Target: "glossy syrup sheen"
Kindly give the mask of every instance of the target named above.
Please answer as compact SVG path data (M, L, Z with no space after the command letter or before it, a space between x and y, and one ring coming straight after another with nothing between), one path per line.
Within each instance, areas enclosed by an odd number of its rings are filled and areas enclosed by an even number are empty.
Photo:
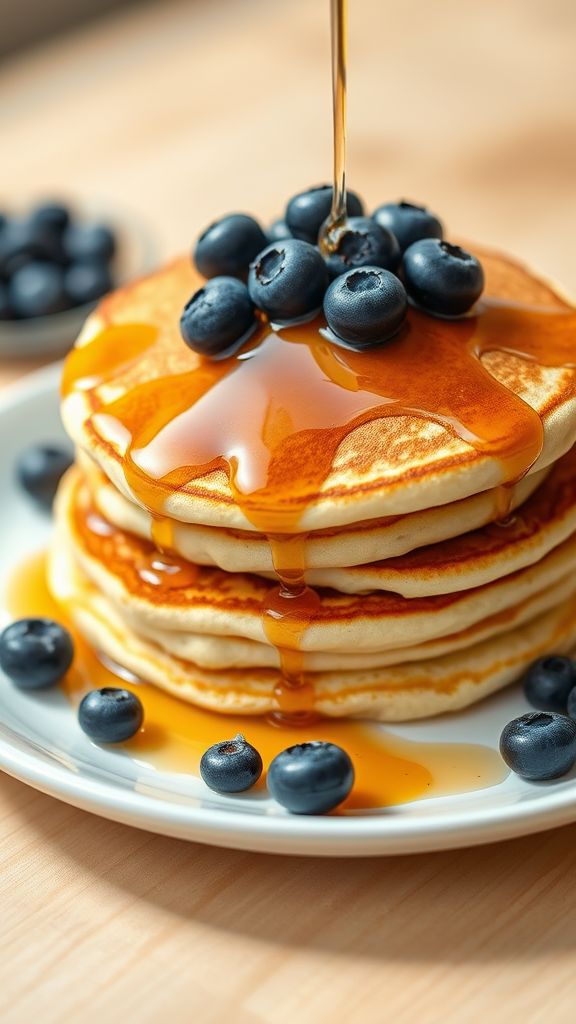
M500 461L502 474L500 518L507 514L511 483L519 479L537 459L543 444L543 425L537 413L486 371L479 357L494 350L508 352L544 366L574 366L575 313L571 310L541 310L487 298L480 303L475 314L457 321L438 320L411 308L403 331L384 347L357 353L330 342L323 321L277 330L263 324L241 351L221 361L203 360L189 372L167 375L140 384L107 405L94 399L93 421L97 430L120 441L124 450L123 469L129 487L154 517L154 539L161 550L170 550L171 529L165 506L169 494L217 468L226 472L235 501L258 530L269 537L280 587L262 614L268 639L280 652L283 670L277 691L279 711L313 710L313 689L304 676L297 651L316 597L304 584L307 536L298 532L303 504L321 491L340 445L357 426L395 416L411 416L438 423L482 453ZM119 327L112 327L70 355L63 380L65 393L111 375L118 367ZM128 361L134 357L139 330L143 352L152 345L149 329L127 324ZM108 360L112 346L116 354L112 369ZM114 331L113 347L106 335Z
M384 347L357 353L335 345L321 333L322 322L275 330L263 326L242 351L222 361L204 361L189 372L159 377L134 387L116 401L98 405L93 414L103 433L127 441L124 469L131 488L154 515L163 516L166 498L175 490L214 470L225 469L235 500L259 531L270 536L298 533L301 510L300 496L318 495L329 473L339 446L357 426L393 416L410 416L438 423L480 452L502 461L504 482L517 480L539 456L543 439L543 426L537 413L487 372L479 357L493 351L508 352L544 366L575 367L576 314L571 311L541 311L487 299L480 304L477 315L447 322L410 309L405 329ZM92 342L73 352L65 371L65 394L88 381L109 378L107 331L112 330L119 348L118 327L104 329ZM137 337L142 328L137 324L124 327L126 340Z
M143 704L145 716L143 728L134 739L121 745L132 757L164 771L197 774L201 755L207 747L241 732L258 748L266 766L277 753L295 743L320 739L337 743L349 752L355 767L355 787L342 810L357 811L385 807L427 797L467 792L499 784L508 775L507 769L496 751L480 745L465 744L415 743L393 736L374 726L348 720L324 720L305 726L276 725L260 718L232 715L220 716L185 703L144 682L128 678L121 670L103 664L79 634L73 629L76 653L73 667L62 684L64 692L75 707L88 690L105 686L125 687L137 693ZM39 554L19 567L9 582L7 597L9 610L13 616L48 616L70 625L62 608L54 601L47 587L44 554Z

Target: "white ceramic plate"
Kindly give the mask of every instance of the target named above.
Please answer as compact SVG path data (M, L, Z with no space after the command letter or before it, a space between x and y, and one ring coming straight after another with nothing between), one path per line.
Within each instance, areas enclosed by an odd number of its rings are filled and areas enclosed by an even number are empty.
M122 751L102 750L91 743L79 729L74 713L60 693L24 694L0 677L0 766L12 775L42 791L99 815L163 834L219 845L260 851L298 854L351 856L429 851L488 842L538 831L576 820L576 775L555 783L529 784L512 775L499 786L463 795L422 800L383 811L334 817L293 817L262 795L227 798L211 793L198 778L162 772L136 761ZM23 558L45 545L50 529L50 520L39 515L14 483L13 466L21 448L36 441L64 439L59 422L57 389L60 367L53 366L34 374L4 394L0 403L0 578L6 579ZM519 690L511 689L467 712L427 722L393 728L396 734L415 741L474 742L496 747L504 722L528 709Z

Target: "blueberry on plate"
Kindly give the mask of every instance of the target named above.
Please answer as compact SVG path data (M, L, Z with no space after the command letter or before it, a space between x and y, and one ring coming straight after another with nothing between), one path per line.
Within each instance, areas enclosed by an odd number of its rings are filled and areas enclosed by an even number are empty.
M540 710L566 713L569 695L576 686L576 665L568 656L551 654L539 659L532 663L527 670L523 678L524 693L529 703L534 707Z
M424 239L412 244L404 253L402 268L407 292L413 302L427 312L442 316L458 316L467 312L481 295L484 285L484 275L482 267L478 259L460 247L437 239Z
M354 768L349 755L340 747L330 742L311 741L289 747L273 759L267 772L267 786L274 799L292 813L301 814L323 814L333 809L349 796L354 780Z
M389 230L382 228L368 217L353 217L348 219L346 225L337 232L335 247L326 260L331 279L349 270L366 266L375 266L394 271L398 268L401 256L397 240Z
M406 315L407 301L405 290L402 284L394 274L379 267L364 267L341 275L334 280L327 291L324 300L324 314L329 327L334 335L351 347L361 349L384 343L396 334L403 324Z
M19 484L37 503L46 509L50 509L60 480L72 463L72 456L68 450L55 444L35 444L24 450L20 455L16 464L16 475Z
M227 215L206 228L197 241L193 255L194 263L201 274L208 279L218 276L233 276L245 279L250 263L269 242L258 222L249 215L237 213Z
M66 228L63 234L63 242L66 258L72 262L106 262L110 260L116 251L116 238L112 229L105 224L96 223L80 224L70 223Z
M563 715L550 712L534 711L513 720L506 725L500 739L500 752L506 764L516 773L526 779L540 781L557 778L568 773L576 761L576 721Z
M71 264L65 272L64 281L64 288L70 304L76 306L95 301L107 293L112 287L112 279L109 264L100 262L82 262Z
M67 630L60 624L47 618L25 618L11 623L0 635L0 667L15 685L21 690L36 690L51 687L61 680L70 667L74 654L72 638Z
M53 232L61 234L68 225L70 221L70 212L67 206L58 202L45 202L35 207L30 216L31 224L44 227Z
M210 279L193 295L184 308L180 322L181 334L187 345L201 355L213 357L224 353L243 342L256 326L254 307L245 284L234 277L218 277Z
M405 201L394 203L387 203L377 208L372 215L373 219L382 227L392 232L397 239L402 253L415 242L425 238L443 239L443 227L441 221L430 211L426 207Z
M251 265L248 280L248 287L251 299L257 307L265 312L272 321L284 323L311 316L320 309L329 280L327 267L318 249L305 241L292 238L268 245Z
M203 754L200 764L200 773L203 780L210 789L222 793L233 793L245 791L252 787L261 776L263 767L262 759L259 753L241 734L237 734L233 739L214 744Z
M27 263L14 273L9 284L9 301L16 315L22 318L31 318L53 314L68 308L69 304L65 292L63 270L53 263L36 261Z
M96 743L118 743L129 739L137 733L142 724L144 716L141 700L133 693L125 689L113 687L91 690L81 701L78 712L78 720L82 730Z
M316 245L321 226L328 217L331 211L333 192L333 187L329 185L321 185L309 189L292 197L287 204L285 215L285 221L294 237L308 242ZM347 212L349 216L358 217L363 215L364 211L362 201L355 192L347 191Z
M266 232L268 242L273 242L280 241L293 236L284 219L276 219L268 228Z

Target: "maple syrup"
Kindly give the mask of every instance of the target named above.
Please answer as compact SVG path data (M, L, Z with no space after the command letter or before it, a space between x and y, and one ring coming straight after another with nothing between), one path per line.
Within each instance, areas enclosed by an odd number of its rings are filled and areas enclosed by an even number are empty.
M74 707L90 689L112 686L127 688L138 695L144 707L144 725L136 736L122 745L134 759L163 771L198 774L200 759L207 747L240 732L260 751L266 768L274 756L290 745L308 740L325 740L342 746L351 756L355 770L355 786L338 813L383 808L418 799L471 791L499 784L509 773L497 751L481 745L412 742L399 738L373 725L351 720L322 719L312 724L288 724L285 720L280 727L260 717L216 714L183 702L152 685L137 679L124 669L101 660L66 618L65 610L55 602L47 587L45 555L38 553L20 566L9 581L6 595L8 609L14 617L45 616L63 622L74 634L75 660L61 687ZM258 786L264 788L264 776Z
M125 395L106 404L91 394L94 427L108 438L122 439L124 474L133 493L152 514L161 550L171 547L165 505L170 494L212 470L225 469L234 499L255 528L270 539L279 585L262 611L267 638L280 651L282 672L277 691L279 712L297 706L298 716L313 712L313 688L306 683L298 653L317 597L303 584L306 567L306 535L298 532L301 516L312 496L320 494L340 445L356 427L392 416L411 416L437 422L480 452L499 459L503 483L500 516L504 520L512 489L505 484L519 480L539 456L544 441L540 416L520 398L490 375L479 360L483 354L502 349L545 366L574 366L572 337L576 331L576 314L570 310L534 310L485 297L472 315L457 321L438 320L411 308L403 333L384 348L358 352L335 346L322 335L323 321L276 330L263 325L245 350L219 362L202 362L201 370L169 375L133 386ZM74 389L76 379L93 381L109 374L107 328L98 338L73 353L67 365L66 388ZM118 345L118 329L112 328Z
M346 161L346 102L347 68L347 0L331 0L332 91L333 97L333 185L332 206L329 217L321 229L319 237L319 247L328 255L336 246L340 229L344 228L347 213L345 169Z
M193 370L144 381L106 405L90 391L93 427L122 451L125 479L136 498L153 515L152 539L162 554L171 551L173 534L165 503L171 494L212 471L225 470L235 502L258 531L268 537L279 586L261 610L266 637L280 652L281 672L276 692L278 712L305 723L314 713L314 691L303 670L301 648L307 625L319 599L305 583L307 535L299 529L304 510L322 491L341 443L358 427L391 416L419 417L439 424L483 454L499 459L503 482L498 492L498 519L508 520L513 486L539 457L543 442L543 424L535 411L488 373L479 358L497 349L546 366L574 366L573 343L576 315L572 310L534 310L488 297L480 302L473 314L456 321L439 320L410 308L405 327L386 347L356 353L332 343L323 321L285 328L262 324L240 352L217 361L195 359ZM71 353L64 370L64 395L110 379L144 354L153 353L156 340L168 328L164 317L155 324L113 325ZM347 216L345 183L347 0L331 0L334 166L333 207L321 234L321 245L330 249ZM144 569L174 583L185 578L184 567L169 571L158 566Z

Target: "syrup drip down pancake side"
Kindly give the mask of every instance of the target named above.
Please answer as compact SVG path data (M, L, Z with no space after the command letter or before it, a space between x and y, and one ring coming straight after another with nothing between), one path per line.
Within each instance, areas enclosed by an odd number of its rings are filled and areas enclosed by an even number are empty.
M385 348L354 353L331 344L320 332L321 322L275 331L264 325L237 355L211 363L185 347L177 329L180 310L199 282L187 261L181 261L107 298L89 320L65 366L62 414L71 437L94 458L116 488L155 515L184 522L285 534L322 529L445 505L549 466L576 441L575 312L549 286L507 258L483 252L487 286L476 315L445 322L411 310L405 330Z
M385 721L400 721L426 717L466 707L513 681L533 659L553 649L559 652L570 650L576 642L576 597L572 596L529 623L474 645L464 651L418 662L406 662L391 668L351 671L320 672L312 674L314 707L319 714L340 717L361 717ZM93 647L112 662L184 700L220 713L265 714L276 710L277 671L259 668L207 670L169 654L145 636L138 634L119 616L104 594L89 581L64 545L57 542L52 551L50 567L51 589L74 623Z
M314 569L332 569L366 564L385 559L393 559L422 547L432 545L480 528L503 518L503 504L507 519L540 485L550 472L550 467L522 478L517 484L489 490L457 502L402 516L392 516L328 530L311 532L306 539L306 581L311 583ZM247 572L268 575L274 572L271 545L265 536L255 531L208 527L166 519L161 521L163 548L191 562L215 566L229 572ZM76 461L88 486L93 503L104 518L120 529L146 539L158 541L159 521L139 505L129 500L111 484L91 458L79 450Z
M575 640L576 560L576 367L575 352L576 312L548 285L506 257L482 253L488 288L472 314L455 321L439 320L412 309L399 336L378 349L352 352L333 343L322 320L291 328L260 327L237 353L210 362L185 347L178 332L178 313L198 281L184 260L106 299L89 321L65 366L62 415L78 450L78 468L62 482L56 508L58 527L51 566L52 587L80 629L105 655L154 683L215 710L369 716L392 720L420 717L463 706L510 682L536 654L569 648Z

